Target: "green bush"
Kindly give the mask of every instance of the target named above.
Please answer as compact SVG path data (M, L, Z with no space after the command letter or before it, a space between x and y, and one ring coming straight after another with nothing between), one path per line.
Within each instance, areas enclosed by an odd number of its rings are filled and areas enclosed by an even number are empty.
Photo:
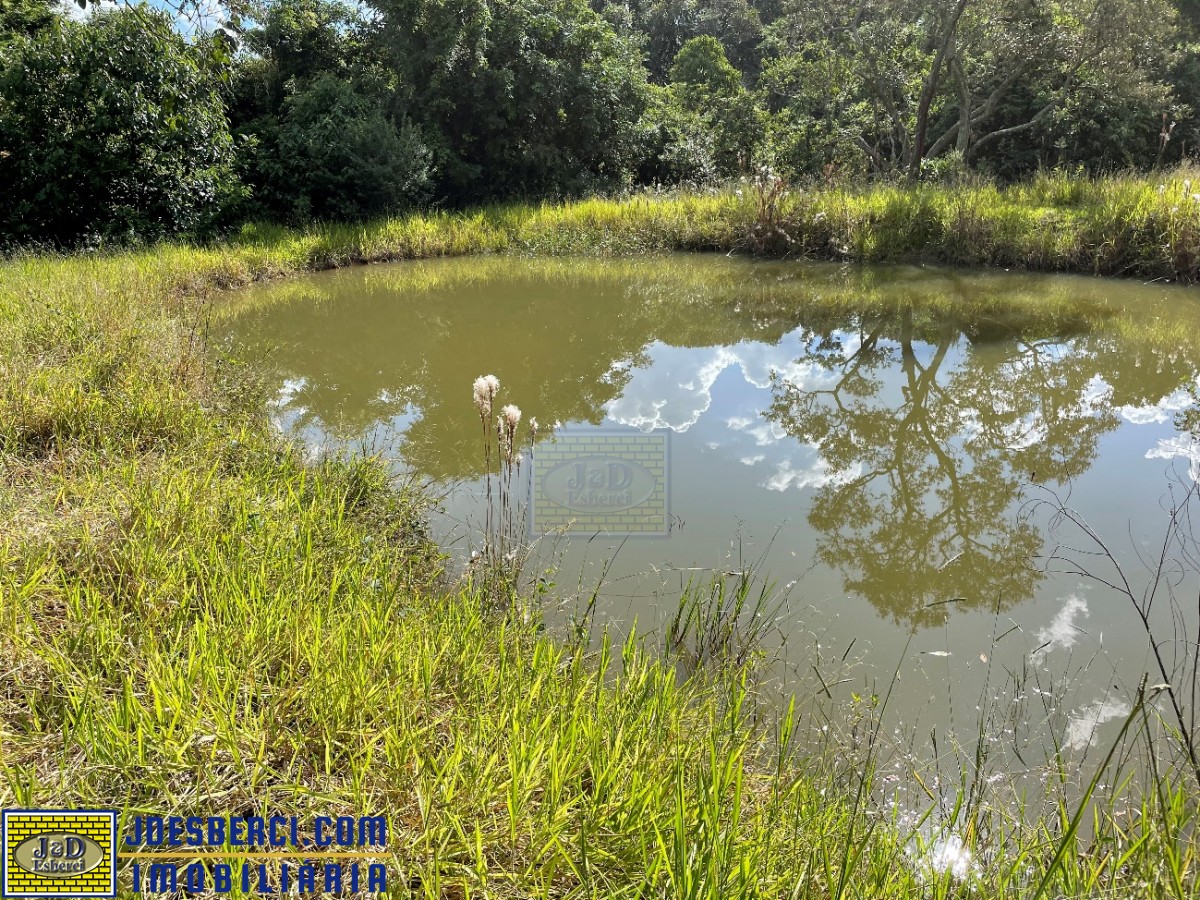
M667 88L658 90L647 118L653 123L652 132L657 138L652 165L642 170L653 179L669 183L686 182L697 184L712 183L747 171L762 147L765 135L764 116L751 93L742 86L739 73L730 63L720 42L709 36L690 38L679 52L670 70L671 82Z
M170 234L201 232L214 226L240 191L233 169L233 146L216 80L208 69L209 50L188 45L167 15L144 7L97 13L81 24L65 21L13 39L0 50L0 184L0 233L8 243L69 245L101 239L156 239Z
M377 0L379 37L398 86L395 102L420 125L432 144L440 193L453 203L464 204L499 198L561 196L625 187L645 152L641 116L647 101L646 76L637 44L618 33L583 0L506 0L445 3L434 0Z
M258 204L273 215L293 220L365 218L409 208L425 196L429 182L429 153L415 128L406 124L398 129L386 118L379 106L349 83L331 75L321 75L305 90L284 100L281 118L259 121L257 145L247 153L246 179L254 186Z

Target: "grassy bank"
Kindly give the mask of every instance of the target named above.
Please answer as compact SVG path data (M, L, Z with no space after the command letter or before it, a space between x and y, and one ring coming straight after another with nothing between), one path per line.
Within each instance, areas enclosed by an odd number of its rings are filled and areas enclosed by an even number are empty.
M512 206L463 214L420 215L359 227L330 226L297 233L274 229L250 230L239 240L245 275L275 265L304 267L506 250L538 254L617 254L679 250L717 250L772 256L868 262L930 262L957 265L978 265L1195 282L1200 279L1200 195L1186 171L1156 179L1131 177L1088 180L1049 174L1006 189L987 184L957 186L788 189L761 180L747 183L736 191L637 198L623 201L589 200L562 206Z
M733 191L640 196L625 200L589 200L560 205L511 205L460 212L427 212L362 224L322 224L300 229L251 225L214 248L166 245L148 251L66 260L29 256L6 265L6 279L45 282L37 267L52 264L57 278L85 277L113 263L122 269L123 284L141 286L144 290L187 295L299 271L373 262L497 252L604 255L703 250L864 262L922 262L1123 276L1193 282L1200 280L1200 173L1194 187L1188 170L1157 178L1123 177L1092 180L1049 174L1003 189L990 184L953 186L772 189L770 183L750 182Z
M1142 793L1136 777L1087 810L1089 839L1072 827L1077 807L1065 799L1050 815L1020 824L963 795L944 820L903 824L868 803L873 777L872 713L846 711L848 744L791 741L807 724L806 707L777 725L756 722L744 677L735 671L684 682L633 642L595 654L550 641L526 617L490 613L469 588L447 584L423 526L421 495L389 484L381 469L367 462L310 464L279 443L264 419L254 375L207 349L200 306L213 289L310 268L360 261L503 250L539 253L772 247L749 188L742 194L418 216L369 226L250 231L220 248L165 247L110 256L15 259L0 271L0 806L118 806L134 814L385 814L390 818L395 896L765 897L1192 896L1196 889L1195 788L1167 774ZM947 220L965 202L1003 196L988 190L840 193L784 198L778 227L793 240L828 248L831 221L859 238L847 251L867 259L899 258L903 247L949 261L1004 261L938 257L960 239ZM1013 205L1010 253L1046 241L1078 241L1078 262L1113 239L1091 198L1038 208L1031 197ZM1172 213L1153 185L1119 182L1078 188L1147 206L1134 233L1144 276L1195 277L1178 262L1155 217L1200 223L1200 203ZM915 847L952 835L972 857L963 880L930 870ZM1078 225L1075 231L1047 228L1047 215ZM919 239L913 221L932 223Z

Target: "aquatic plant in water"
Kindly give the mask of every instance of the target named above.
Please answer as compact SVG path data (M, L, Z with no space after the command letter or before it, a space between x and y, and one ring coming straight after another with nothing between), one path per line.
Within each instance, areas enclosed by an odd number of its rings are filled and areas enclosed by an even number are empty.
M521 409L513 404L504 405L493 421L492 413L500 387L499 379L491 374L477 377L473 383L473 402L481 422L485 463L486 503L481 550L472 556L472 569L480 574L478 583L489 602L500 607L507 607L516 599L520 584L520 576L528 555L528 543L523 538L525 510L514 496L521 463L519 428L522 417ZM530 453L537 430L537 421L532 417L529 427ZM493 469L493 441L495 445L495 469Z

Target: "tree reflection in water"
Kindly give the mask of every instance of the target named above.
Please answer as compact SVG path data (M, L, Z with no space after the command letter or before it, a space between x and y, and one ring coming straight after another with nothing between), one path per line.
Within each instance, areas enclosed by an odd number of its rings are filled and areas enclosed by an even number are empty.
M944 621L953 608L1004 608L1032 597L1041 577L1033 559L1044 549L1037 524L1015 514L1023 483L1067 484L1094 465L1101 438L1122 423L1162 415L1161 402L1196 377L1200 311L1179 293L1120 282L893 267L866 269L683 256L618 261L491 259L451 260L354 270L267 286L240 295L233 332L275 345L269 360L286 392L290 427L345 446L378 429L396 434L406 466L436 481L480 476L479 427L466 389L485 370L501 378L503 398L544 422L604 425L662 422L678 432L673 451L698 479L712 478L719 454L706 455L706 442L756 441L751 432L729 435L761 412L784 441L734 454L725 463L728 484L751 488L702 513L719 529L790 485L812 493L790 493L783 504L806 504L819 559L841 575L845 590L866 597L880 612L914 629ZM777 475L752 487L744 466L772 453ZM721 414L712 386L721 371L741 367L715 390L737 397ZM710 486L680 477L673 490L708 496ZM693 546L677 543L655 559L692 556ZM809 467L805 446L818 456Z
M1093 334L1041 336L994 320L985 324L952 316L923 316L907 306L859 320L853 329L831 321L813 330L805 360L821 367L830 377L818 388L776 378L767 417L794 438L817 449L831 477L814 491L809 521L818 534L818 559L843 572L845 589L865 596L879 609L915 629L944 621L952 604L970 608L1003 608L1030 598L1042 575L1033 563L1043 547L1039 527L1014 508L1024 482L1064 482L1090 468L1097 454L1099 438L1121 422L1113 401L1154 402L1196 371L1182 356L1155 359L1152 373L1109 337Z

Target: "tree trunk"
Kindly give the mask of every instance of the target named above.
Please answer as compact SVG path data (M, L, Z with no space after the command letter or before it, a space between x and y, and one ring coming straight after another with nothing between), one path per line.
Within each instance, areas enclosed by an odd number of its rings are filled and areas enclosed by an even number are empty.
M964 10L971 0L958 0L946 26L946 31L925 81L918 107L917 119L909 171L909 177L914 180L918 178L925 151L930 107L940 82L941 70L955 40L958 23Z
M953 66L958 83L959 93L959 128L956 143L956 149L964 158L970 145L971 133L971 96L965 73L962 66L961 58L956 57L953 62Z

